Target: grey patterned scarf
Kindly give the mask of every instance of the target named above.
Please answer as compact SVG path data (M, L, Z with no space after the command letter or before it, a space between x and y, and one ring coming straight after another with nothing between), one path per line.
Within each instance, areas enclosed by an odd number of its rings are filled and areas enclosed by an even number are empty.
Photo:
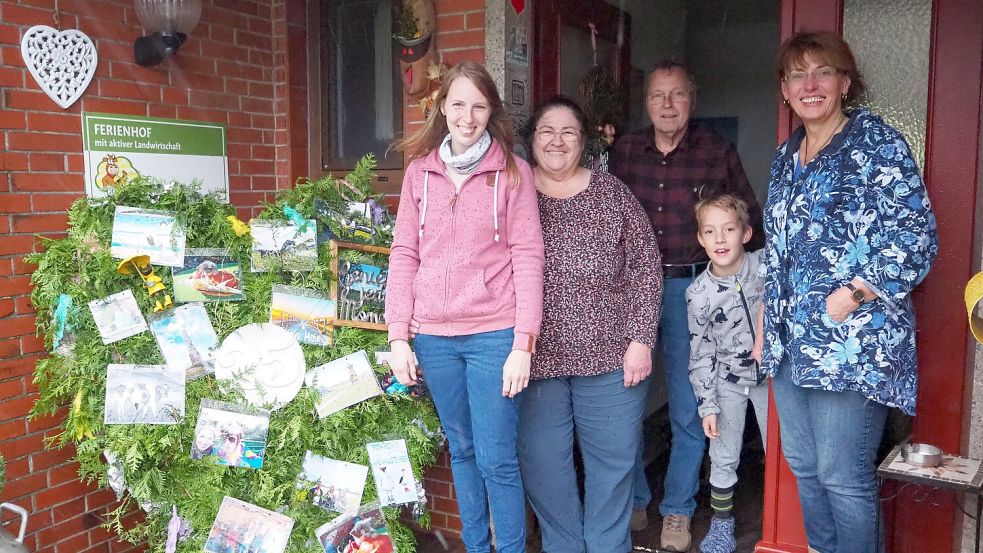
M451 148L451 136L449 132L439 147L439 154L442 161L456 172L460 174L471 174L476 170L481 161L490 149L491 141L490 133L486 129L475 143L463 153L459 155L453 155Z

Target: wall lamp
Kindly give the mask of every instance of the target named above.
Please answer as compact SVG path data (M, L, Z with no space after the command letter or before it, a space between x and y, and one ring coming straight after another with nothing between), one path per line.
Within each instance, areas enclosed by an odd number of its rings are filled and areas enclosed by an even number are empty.
M135 63L142 66L152 66L161 63L165 57L174 55L198 23L201 15L201 0L135 0L135 8L136 14L142 25L150 34L136 39L133 46Z

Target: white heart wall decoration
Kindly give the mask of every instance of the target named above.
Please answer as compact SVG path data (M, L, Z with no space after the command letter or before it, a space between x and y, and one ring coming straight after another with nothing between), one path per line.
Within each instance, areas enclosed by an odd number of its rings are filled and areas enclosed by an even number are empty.
M75 29L60 31L45 25L39 25L29 28L21 40L21 54L28 69L43 91L61 108L68 109L83 93L92 80L98 61L95 45L87 35Z

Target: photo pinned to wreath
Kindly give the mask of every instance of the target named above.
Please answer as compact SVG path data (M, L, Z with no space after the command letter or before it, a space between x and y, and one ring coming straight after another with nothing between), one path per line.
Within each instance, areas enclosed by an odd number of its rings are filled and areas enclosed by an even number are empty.
M388 258L391 248L331 240L332 271L337 277L335 292L337 315L333 324L340 326L346 326L374 330L386 330L384 316L388 270Z

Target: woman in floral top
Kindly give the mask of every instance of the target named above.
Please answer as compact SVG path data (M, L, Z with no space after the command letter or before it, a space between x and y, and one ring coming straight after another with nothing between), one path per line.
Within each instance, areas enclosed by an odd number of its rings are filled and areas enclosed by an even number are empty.
M914 415L917 384L912 289L924 279L937 252L936 224L924 185L908 146L901 134L864 108L843 112L843 102L858 98L865 89L849 46L834 33L800 33L788 39L779 52L779 73L784 100L803 123L777 151L772 168L765 217L767 273L764 306L762 367L771 375L780 424L783 451L797 480L809 545L813 551L872 553L880 550L880 514L874 461L890 406Z
M584 148L586 121L581 109L569 99L556 98L537 110L530 122L534 168L545 247L544 306L540 342L532 361L531 380L520 410L519 461L526 492L541 525L543 551L571 553L625 553L631 550L629 523L632 512L633 468L641 430L662 288L660 257L649 219L624 183L611 175L577 166ZM575 435L582 455L585 475L584 501L581 505L573 456Z

